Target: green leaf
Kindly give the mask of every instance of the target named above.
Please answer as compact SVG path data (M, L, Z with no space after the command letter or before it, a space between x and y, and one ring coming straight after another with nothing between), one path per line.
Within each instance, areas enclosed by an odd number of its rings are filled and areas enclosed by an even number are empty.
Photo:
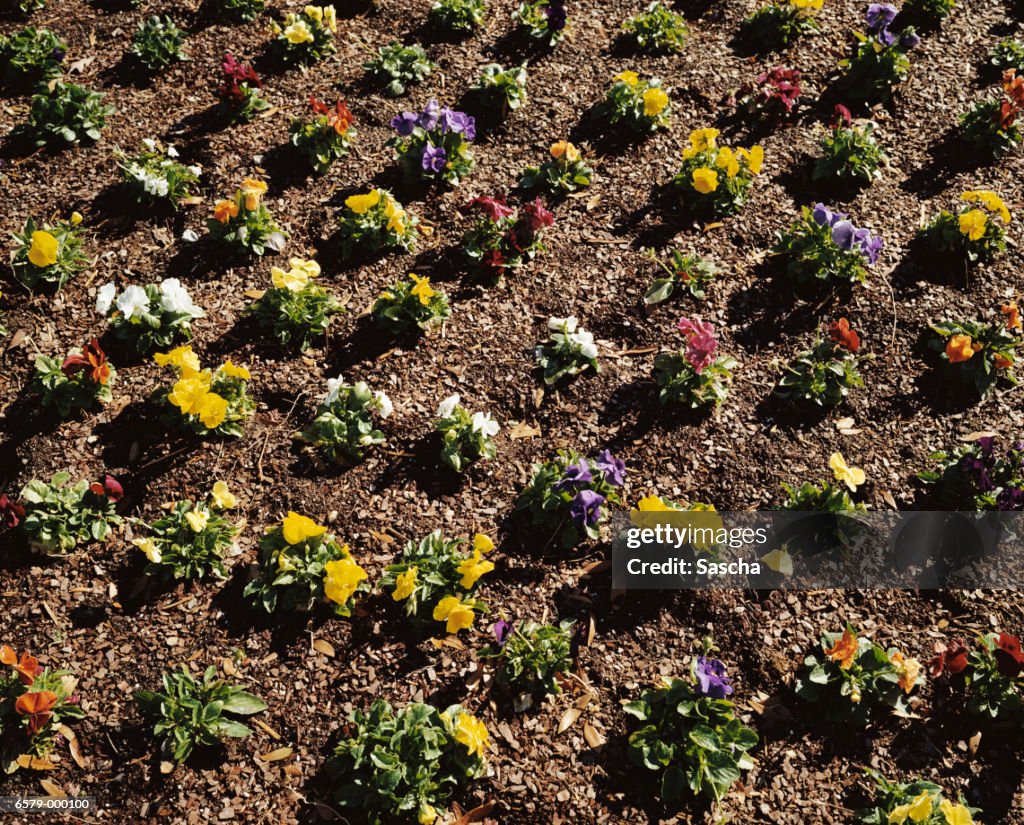
M237 690L224 702L223 711L244 715L250 715L264 711L269 707L261 698L242 690Z

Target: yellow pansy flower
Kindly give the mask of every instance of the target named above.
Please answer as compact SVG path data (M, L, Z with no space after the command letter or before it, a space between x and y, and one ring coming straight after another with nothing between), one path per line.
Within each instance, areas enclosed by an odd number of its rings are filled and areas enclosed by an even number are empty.
M486 554L494 550L495 546L494 542L487 535L480 533L474 535L473 544L473 550L482 554Z
M702 194L708 194L716 190L718 186L718 174L714 170L707 167L701 167L694 170L692 176L692 184L694 189Z
M261 197L267 192L267 184L262 181L250 178L247 178L242 181L241 190L244 197L244 204L247 211L253 211L258 208Z
M311 42L315 39L313 34L307 23L301 19L297 19L285 28L283 33L288 42L294 45Z
M242 379L247 381L251 379L251 373L246 367L235 365L229 358L220 367L219 372L224 376Z
M184 415L198 414L204 398L209 394L211 380L208 372L203 372L182 377L172 388L167 397L169 402L180 409Z
M419 825L433 825L437 818L437 812L434 807L426 803L422 803L419 809L418 816L418 820Z
M639 81L639 78L636 72L630 70L626 70L615 76L614 80L623 82L630 86L636 86Z
M294 257L289 259L289 266L294 270L304 273L309 280L316 279L321 273L321 267L315 260L308 260Z
M222 480L218 480L212 487L211 496L214 506L220 510L225 510L234 508L237 504L237 497L230 491L226 482Z
M550 153L553 158L559 159L564 157L567 162L574 162L580 159L580 151L570 142L565 140L561 140L551 145L550 149Z
M999 214L1004 223L1009 223L1011 220L1011 214L1002 199L995 192L987 190L974 190L970 191L966 191L962 194L961 199L966 202L979 202L984 206L987 211Z
M397 203L394 199L389 196L386 201L384 208L384 215L389 218L387 229L392 230L399 234L403 234L406 231L405 212Z
M771 551L760 559L772 570L787 576L793 575L793 565L792 558L785 547Z
M962 804L954 804L948 800L942 799L940 803L940 809L946 821L947 825L974 825L973 819L967 807Z
M324 565L324 594L327 599L343 606L355 593L360 583L367 579L367 572L351 558L346 557L342 559L328 562ZM343 550L348 550L347 544Z
M988 223L988 216L982 209L973 209L959 216L959 229L962 235L965 235L970 241L976 241L983 237Z
M712 128L695 129L689 136L691 147L694 153L702 152L715 147L715 142L720 133L719 130Z
M435 607L432 614L435 621L446 621L446 632L451 633L456 633L460 630L469 628L473 623L475 616L471 603L464 603L456 596L447 596L439 601Z
M160 563L162 556L161 552L154 542L149 538L138 538L133 540L133 544L143 552L149 561L155 564Z
M462 711L455 723L455 739L467 748L470 755L477 755L485 759L485 751L489 743L489 735L484 723L471 714Z
M795 8L800 9L805 9L820 10L823 6L824 0L790 0L791 5Z
M930 818L932 811L931 795L927 792L922 792L908 804L898 806L889 815L889 823L905 823L908 818L915 823L925 822Z
M747 166L751 173L756 175L760 173L763 164L764 156L763 148L759 145L756 145L748 151L744 149L739 149L739 154L747 159Z
M234 200L226 199L222 199L215 204L214 213L215 220L223 224L236 217L239 212L238 204Z
M206 511L195 509L185 514L185 518L193 532L200 533L208 527L209 515Z
M726 170L727 177L731 178L736 176L739 171L739 163L733 150L728 147L723 147L718 150L715 162L717 168Z
M309 283L309 277L306 272L295 268L287 271L275 266L271 268L271 280L274 287L280 289L286 289L290 291L295 292L302 290Z
M200 420L207 429L213 430L220 426L226 418L228 409L228 401L221 396L213 392L209 392L200 399L197 414Z
M155 353L153 357L155 362L161 366L171 365L180 370L183 377L193 376L200 371L200 362L198 357L194 352L191 346L186 344L164 353Z
M380 190L375 189L365 194L359 195L353 195L346 199L345 204L354 214L364 214L370 209L375 206L380 202L381 196Z
M400 574L396 577L396 585L391 595L393 600L397 602L402 601L410 597L414 591L417 583L418 567L412 566L404 572Z
M414 274L410 273L410 278L415 284L410 291L412 295L417 296L421 305L425 306L429 305L431 298L435 295L435 291L429 286L429 277L421 277Z
M337 29L337 17L335 7L333 5L323 7L323 20L324 24L332 33L336 33Z
M669 96L661 89L656 87L649 89L643 93L642 97L644 104L644 114L650 117L658 116L667 106L669 101Z
M640 512L647 512L668 511L670 509L659 496L651 494L646 496L638 501L637 508Z
M843 456L840 452L835 452L830 456L829 465L834 474L835 480L846 484L851 491L856 492L857 488L865 483L866 477L862 469L848 466Z
M311 5L307 5L304 10L305 16L319 23L323 21L323 9L320 7Z
M43 268L56 264L58 257L58 242L55 236L47 231L38 230L33 232L31 236L31 243L27 259L36 267Z
M291 545L298 544L310 538L316 537L324 534L327 528L307 517L290 510L281 524L282 534L286 542Z
M457 572L461 575L460 585L464 590L468 590L472 588L480 577L494 570L494 564L488 560L483 560L482 555L480 551L474 551L473 556L460 562L457 568Z

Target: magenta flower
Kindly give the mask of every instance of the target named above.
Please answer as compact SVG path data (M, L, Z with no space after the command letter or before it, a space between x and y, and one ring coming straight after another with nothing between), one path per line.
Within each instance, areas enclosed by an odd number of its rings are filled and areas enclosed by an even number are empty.
M682 317L678 323L678 328L689 338L684 356L698 375L714 362L714 357L718 344L714 334L714 328L711 323L702 321L697 315L692 320Z
M473 207L478 207L486 214L491 221L496 222L504 218L514 216L515 210L506 204L504 196L494 197L481 196L473 199L466 204L464 209L467 210Z

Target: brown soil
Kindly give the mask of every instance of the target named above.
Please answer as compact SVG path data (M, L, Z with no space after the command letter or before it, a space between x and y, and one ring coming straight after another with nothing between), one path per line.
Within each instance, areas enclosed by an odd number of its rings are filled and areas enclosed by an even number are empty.
M247 526L231 581L161 590L150 586L126 537L49 563L8 543L0 579L0 638L79 674L88 719L76 726L90 767L64 766L52 779L70 793L97 796L106 822L340 821L317 774L346 713L374 699L466 702L483 716L495 739L491 774L457 798L464 810L495 799L500 823L768 822L847 823L869 787L859 768L871 764L891 776L926 775L985 809L985 823L1024 823L1017 742L985 733L975 754L967 745L976 727L959 709L860 733L824 726L787 691L791 676L820 633L850 620L924 658L944 634L998 628L1020 632L1024 600L1012 593L637 594L612 605L607 573L586 574L605 546L577 554L539 552L547 537L516 531L506 520L531 464L565 445L591 455L608 446L628 462L628 500L650 491L730 509L764 508L780 500L780 484L824 477L834 449L868 472L865 501L914 505L927 454L978 430L1021 433L1020 392L1005 392L973 406L945 396L918 344L928 319L989 316L1022 288L1018 246L960 288L958 272L919 265L907 249L920 218L954 202L963 188L995 188L1015 212L1024 206L1024 168L1019 155L975 168L948 138L961 111L987 93L984 52L1016 25L1016 10L992 0L966 0L913 54L913 74L892 106L876 111L891 164L882 182L852 197L811 185L808 173L828 111L810 93L799 116L759 137L768 160L742 213L702 232L656 204L691 129L717 122L721 98L765 67L788 64L803 69L814 92L825 92L867 6L847 0L827 1L822 34L768 60L737 56L730 39L755 2L678 3L691 22L693 40L681 57L637 58L617 43L620 22L646 4L613 0L571 1L572 37L552 51L525 51L511 33L511 0L492 0L485 29L460 43L438 40L424 26L429 3L389 0L343 13L337 56L304 72L264 64L265 24L216 25L194 0L122 9L114 3L53 0L32 18L69 40L76 81L107 91L119 110L98 146L12 158L3 169L0 234L78 209L86 216L91 269L58 295L28 294L5 275L6 342L0 381L7 410L1 464L6 490L66 468L78 478L109 471L124 481L126 513L151 518L165 501L202 495L220 477L240 492ZM583 653L581 674L598 693L568 732L555 732L576 691L524 716L484 692L472 672L485 627L458 648L415 641L388 600L370 600L354 620L260 618L240 598L259 533L290 508L327 522L374 574L393 557L399 540L440 528L455 536L481 530L498 538L499 562L481 592L497 613L519 618L594 617L596 639ZM163 432L146 398L166 377L150 364L121 363L111 408L59 424L39 415L22 395L36 351L60 355L104 328L92 309L96 287L110 280L146 283L180 276L208 315L194 327L200 356L251 363L259 409L240 440L200 443ZM673 127L640 144L590 143L600 162L592 189L557 206L549 253L496 287L474 287L451 264L464 225L455 208L470 197L507 189L562 136L589 142L580 116L601 98L612 76L627 67L658 75L673 88ZM402 108L458 101L485 62L511 63L530 59L529 105L474 147L477 170L457 191L396 193L436 231L416 254L351 265L340 261L332 237L340 201L372 180L395 185L388 120ZM684 673L697 641L711 631L735 678L739 705L763 737L756 770L713 812L700 802L659 808L649 779L628 767L620 702L664 674ZM286 254L318 255L327 283L350 300L325 346L298 358L281 353L239 320L247 289L264 287L271 261L235 267L178 241L185 227L201 232L213 201L261 169L270 177L269 207L292 234ZM131 694L180 661L217 665L237 649L245 655L239 678L271 704L262 720L273 729L163 777ZM865 287L811 302L796 301L757 265L776 232L813 201L824 199L885 236L884 258ZM865 369L866 388L833 413L804 421L769 400L780 362L811 341L821 318L849 317L877 359ZM294 448L290 434L309 419L326 378L340 375L386 390L396 404L386 447L348 471L324 474ZM650 350L680 345L675 320L695 311L723 328L723 347L740 361L733 392L720 414L699 421L665 415L651 397ZM151 136L176 143L184 160L203 164L205 203L164 221L119 214L111 149ZM397 348L356 318L382 287L410 271L427 272L450 293L454 313L443 334ZM358 149L321 179L306 178L280 150L311 92L330 97L339 81L358 122ZM453 392L502 421L498 458L455 479L440 468L429 426L438 402ZM603 371L538 398L531 351L551 315L576 314L601 342ZM698 250L725 267L704 305L688 299L644 313L639 301L655 273L642 246ZM275 109L250 124L220 129L211 117L212 91L225 50L258 63ZM399 101L384 98L363 82L362 60L395 36L425 44L441 68ZM139 18L168 10L189 33L190 60L143 84L123 58ZM40 793L39 776L23 773L0 780L0 794ZM24 119L27 97L3 97L0 134ZM295 757L268 765L253 757L287 744ZM511 438L513 421L538 427L540 436ZM594 749L583 738L585 722L608 742ZM328 639L338 654L329 659L310 645ZM23 25L10 13L0 19L5 34Z

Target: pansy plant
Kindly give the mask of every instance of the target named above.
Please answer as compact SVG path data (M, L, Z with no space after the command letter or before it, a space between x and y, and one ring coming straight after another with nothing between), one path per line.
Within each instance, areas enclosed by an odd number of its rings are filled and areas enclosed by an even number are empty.
M156 349L166 348L178 340L189 340L192 335L192 321L205 316L204 311L194 303L188 292L177 278L167 278L160 283L143 286L129 285L119 293L113 281L108 283L98 289L95 308L98 314L106 317L116 337L131 344L138 354L147 355Z
M786 275L799 287L820 281L830 285L865 282L868 275L867 269L876 264L883 246L883 240L866 228L857 228L846 213L834 211L819 202L812 208L804 206L800 218L787 230L779 233L773 252L784 257Z
M483 23L486 13L486 8L484 0L435 0L430 8L429 19L443 30L460 34L469 33L476 29Z
M394 42L379 49L377 55L371 60L365 63L364 67L370 76L378 82L384 85L384 91L388 96L395 97L403 95L409 86L421 82L436 66L428 57L423 48L417 44L405 46L398 42Z
M369 590L366 571L353 559L348 545L339 544L325 526L290 510L281 522L267 529L260 541L259 571L256 577L245 586L244 595L268 613L283 611L310 611L318 604L327 604L338 616L351 616L357 596Z
M391 119L391 125L397 134L389 141L407 182L422 180L441 180L456 186L473 170L474 160L467 146L476 138L475 118L439 105L433 98L420 113L405 111Z
M928 342L929 348L938 351L944 370L963 387L971 388L982 401L1001 380L1011 385L1016 385L1017 381L1014 370L1016 360L1015 351L1020 342L1019 328L1012 326L1012 317L1008 317L1004 323L988 323L970 320L946 320L928 325L935 336Z
M96 92L79 85L58 80L52 80L33 95L26 122L17 126L11 133L11 138L28 140L38 148L49 146L54 149L99 141L107 120L115 111L113 106L105 103L105 94Z
M1005 250L1006 227L1011 223L1011 213L997 193L987 190L967 190L961 196L962 205L957 213L943 209L918 231L918 235L929 248L940 255L952 254L963 258L969 263L989 261Z
M0 35L0 78L7 87L26 87L36 83L48 81L60 77L62 73L62 64L67 52L67 44L49 29L28 26L23 30L7 35Z
M682 152L682 163L672 182L679 193L684 208L695 217L706 218L722 217L734 213L746 202L753 179L761 172L764 156L763 147L756 145L749 149L718 146L719 129L703 128L691 132L688 147Z
M744 83L731 97L731 101L742 115L750 120L763 119L776 119L790 116L796 108L803 93L801 82L801 72L797 69L782 67L777 67L757 75L754 81Z
M518 209L508 205L503 196L493 197L480 196L462 206L462 212L476 215L476 222L463 238L461 246L471 266L480 276L496 280L504 274L521 266L545 249L541 237L544 230L554 224L554 216L538 198Z
M263 83L253 68L240 62L230 53L225 53L222 62L222 77L216 91L222 110L232 122L250 122L260 112L269 109L271 105L262 95Z
M308 5L300 12L288 12L281 22L271 22L271 32L275 37L274 44L283 62L304 65L312 64L335 52L334 36L337 30L337 17L335 7L331 5L322 6Z
M494 563L483 557L494 549L494 543L484 534L475 534L470 554L463 550L464 539L446 539L441 530L436 530L419 540L408 541L396 562L385 567L377 586L395 602L403 604L404 613L419 627L429 627L431 622L443 622L447 633L454 634L471 627L477 614L486 611L486 605L474 597L473 592L480 578L494 570Z
M891 4L871 3L866 14L867 32L854 32L857 42L853 55L839 62L840 67L846 70L845 81L848 98L858 102L883 102L890 97L895 86L904 81L909 74L911 64L908 53L920 43L920 39L913 29L908 27L897 33L889 30L898 13L897 8Z
M760 7L743 22L740 33L743 40L759 51L769 51L780 50L787 47L801 37L819 32L821 28L815 13L821 10L824 0L776 0Z
M343 307L330 291L314 282L321 272L320 266L315 261L298 258L290 258L288 271L278 267L271 267L271 285L246 311L253 315L261 327L272 332L281 344L305 350L326 333L333 315L343 312Z
M630 733L628 743L629 758L635 765L660 774L660 795L663 802L672 802L685 794L705 796L716 801L721 800L745 772L755 767L750 752L758 743L758 734L743 724L729 698L734 692L725 664L705 653L692 660L688 679L664 677L658 686L645 691L639 698L623 705L623 712L639 721L639 727Z
M334 789L334 798L340 807L360 811L371 825L392 821L416 822L422 825L432 825L438 820L445 801L462 785L484 774L489 737L485 724L459 705L450 706L442 712L431 705L415 702L395 710L386 700L376 699L367 712L357 709L350 714L325 769Z
M96 338L92 338L83 348L75 348L62 360L43 355L36 356L35 369L31 385L34 391L40 394L43 407L54 407L62 418L69 416L73 410L82 409L86 410L98 405L108 403L112 400L111 387L117 373Z
M362 459L364 448L383 443L385 439L376 419L387 419L393 411L393 404L382 391L372 391L363 381L349 386L339 378L327 381L327 392L321 402L311 423L295 437L302 442L312 446L329 461L341 463L352 463Z
M875 797L871 807L856 811L857 821L863 825L891 825L895 823L914 823L918 825L975 825L974 816L982 811L977 808L969 807L962 796L958 795L956 803L945 796L940 785L921 779L915 779L907 783L890 781L874 770L865 768L866 773L875 781Z
M331 106L311 95L309 101L312 114L312 118L293 120L289 130L291 144L304 156L313 170L318 174L325 174L334 161L347 155L352 141L356 133L352 126L354 119L344 100L340 99Z
M935 643L935 657L929 662L932 677L937 679L945 674L951 685L968 694L967 707L972 714L993 719L1019 721L1024 710L1021 678L1024 673L1024 654L1019 637L1005 632L993 632L977 636L973 650L969 649L964 639L954 639L945 644Z
M442 401L437 410L438 420L434 422L434 429L441 433L442 441L441 460L455 472L462 472L471 464L481 459L493 459L498 451L493 439L500 429L500 425L486 412L471 413L461 405L461 398L456 393Z
M851 390L863 387L859 366L862 361L872 357L859 354L861 342L859 335L846 318L840 318L828 326L827 337L817 339L810 349L800 352L791 363L785 366L783 374L775 393L780 397L814 404L821 407L834 407L843 401Z
M990 52L990 62L993 66L1002 71L1009 69L1014 69L1016 73L1024 74L1024 41L1013 38L1005 38L997 43Z
M147 71L153 73L166 68L174 63L188 59L183 47L186 39L185 32L178 28L170 16L151 15L140 22L132 42L131 53L135 60Z
M659 78L641 79L635 71L626 70L616 76L606 94L604 105L604 113L608 123L614 126L622 123L635 133L649 133L669 126L671 118L671 101Z
M541 190L552 196L562 196L590 186L593 176L593 172L579 149L568 140L561 140L550 145L549 158L538 167L528 167L523 173L518 186L525 190Z
M39 225L30 217L20 232L12 234L15 244L10 257L11 267L16 278L30 290L42 284L52 285L61 288L75 275L85 269L88 261L81 248L81 215L75 212L70 219Z
M560 694L562 690L560 682L573 668L573 620L565 620L557 624L546 624L528 621L518 623L500 620L493 626L494 642L478 651L477 658L494 661L496 682L512 694L516 711L528 710L536 700Z
M554 46L564 39L568 23L568 18L564 0L524 0L512 15L518 21L520 29L530 38L544 43L549 46Z
M123 488L113 477L106 475L101 481L91 482L82 480L70 485L71 475L66 472L58 472L48 482L32 479L20 492L20 507L23 511L19 526L33 548L49 555L63 555L90 541L104 542L122 521L116 510L116 505L123 495Z
M865 725L881 712L890 712L906 718L910 713L909 700L914 690L924 682L922 665L917 659L907 657L895 647L885 649L847 624L843 632L826 632L822 636L819 648L809 653L804 662L804 667L798 674L794 685L798 697L819 704L828 715Z
M841 104L836 104L833 119L821 143L821 156L815 160L812 178L843 181L848 180L861 184L869 184L882 177L882 167L889 163L875 136L877 124L870 120L854 120L849 109Z
M535 348L535 355L545 384L550 386L566 378L574 377L589 368L594 372L600 372L597 346L592 334L578 325L577 319L572 315L565 318L550 317L547 324L550 334L548 340Z
M483 111L495 118L504 118L527 102L526 84L527 80L526 64L506 69L495 63L484 65L479 79L470 90L470 95Z
M626 470L624 462L616 458L606 449L594 459L584 458L574 451L559 450L555 458L546 462L532 465L532 478L518 496L515 507L516 511L526 513L533 524L551 531L563 547L572 548L584 537L596 539L600 536L599 525L609 517L609 505L621 504L620 489L624 483Z
M155 395L168 411L163 418L169 424L182 426L203 437L215 435L237 437L242 435L244 422L255 413L255 403L249 395L247 388L251 375L247 368L226 360L216 370L202 369L198 356L193 352L190 345L184 345L165 353L155 353L153 359L159 365L176 369L178 380L168 389L159 389Z
M927 485L934 488L936 497L943 507L953 510L980 511L1024 511L1024 443L1017 441L997 451L994 436L984 436L973 441L956 447L949 451L935 451L928 456L929 461L937 463L936 469L920 472L917 477Z
M682 16L672 11L658 0L654 0L642 13L629 17L623 25L623 30L639 50L650 54L667 53L682 53L689 31Z
M68 670L53 670L40 664L39 660L26 650L19 654L10 646L6 644L0 646L0 733L4 734L0 756L6 773L12 773L20 768L54 769L59 766L53 758L59 732L69 739L66 723L86 717L76 691L78 679Z
M418 218L405 210L399 202L386 190L375 188L365 193L353 195L347 198L339 219L342 257L348 259L357 249L370 254L385 249L399 249L410 252L415 250Z
M155 139L148 138L142 140L142 148L132 156L118 148L115 153L126 190L133 201L143 207L152 207L161 203L166 203L178 210L184 202L194 200L202 169L198 166L181 164L177 159L179 154L173 145L163 145Z
M210 493L202 501L180 500L166 505L167 513L147 524L139 522L146 535L134 538L133 543L145 556L148 562L145 569L147 575L173 580L199 579L209 575L224 581L228 575L224 560L245 522L231 522L225 513L237 505L237 499L223 480L214 484Z
M665 302L679 292L686 291L695 298L703 300L707 297L706 290L720 272L720 268L712 262L694 253L685 253L675 248L669 252L667 260L661 259L653 249L646 249L647 257L661 268L663 274L652 282L643 299L645 305L650 306Z
M263 198L267 191L267 184L259 179L245 178L233 197L216 201L213 216L207 221L211 239L233 249L261 256L268 252L279 252L284 248L286 240L285 233L275 221Z
M866 482L866 474L861 468L848 465L842 454L836 451L830 456L829 465L833 472L834 481L805 482L798 486L782 483L786 497L779 506L780 510L799 511L808 511L833 514L856 513L866 512L867 508L863 503L854 501L849 494L854 493Z
M1024 72L1019 77L1015 68L1004 69L1002 77L1002 95L977 102L961 119L961 131L964 138L971 146L994 157L999 157L1021 144L1021 133L1017 121L1024 110Z
M653 367L659 400L663 404L679 404L692 409L720 406L727 396L729 384L737 362L728 355L716 355L718 344L713 325L695 316L691 319L681 318L678 324L679 329L686 337L686 346L676 352L658 354L654 360Z
M220 15L230 20L238 22L249 22L258 18L265 8L265 0L215 0L214 5Z
M371 307L370 314L378 324L392 334L399 334L413 330L428 331L443 324L451 314L447 294L431 286L429 277L410 273L408 280L397 281L381 292Z

